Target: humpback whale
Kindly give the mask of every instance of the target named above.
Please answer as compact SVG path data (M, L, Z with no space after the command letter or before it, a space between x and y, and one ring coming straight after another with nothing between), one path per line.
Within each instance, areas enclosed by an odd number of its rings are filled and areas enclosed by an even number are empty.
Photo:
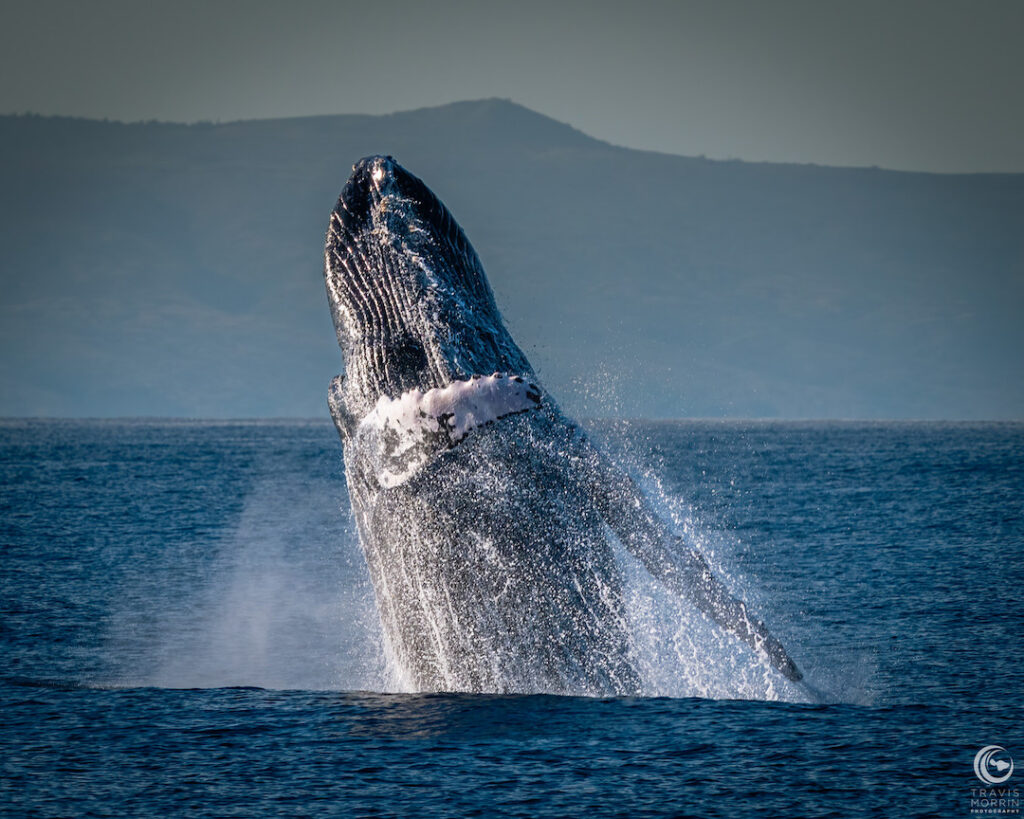
M343 445L347 489L373 586L390 667L403 687L418 691L631 695L643 692L643 681L632 651L619 567L613 554L617 540L644 568L720 626L739 637L789 680L801 680L801 672L776 638L712 572L706 560L661 520L629 475L612 464L540 384L528 360L506 330L478 256L448 209L419 179L388 156L373 156L357 161L330 217L325 250L325 280L345 372L329 385L328 404Z

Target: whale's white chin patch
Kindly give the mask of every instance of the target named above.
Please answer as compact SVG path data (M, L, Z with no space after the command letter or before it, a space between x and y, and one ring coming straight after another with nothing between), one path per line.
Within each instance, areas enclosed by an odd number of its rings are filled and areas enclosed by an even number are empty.
M374 457L376 477L383 487L393 487L405 482L439 453L452 447L474 430L508 416L536 409L541 405L541 392L537 386L522 376L496 374L489 376L476 376L468 380L454 382L443 388L407 391L398 398L380 397L375 407L360 422L355 433L356 445Z

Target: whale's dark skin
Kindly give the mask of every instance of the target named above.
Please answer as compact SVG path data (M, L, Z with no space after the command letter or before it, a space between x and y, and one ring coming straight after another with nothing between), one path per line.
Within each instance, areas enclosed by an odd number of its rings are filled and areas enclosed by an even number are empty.
M329 407L343 442L350 499L375 590L387 650L400 684L417 691L532 692L599 695L644 693L633 655L613 546L616 538L649 572L760 653L790 681L802 675L776 638L714 577L702 555L685 545L660 519L629 477L610 464L538 383L529 362L505 329L478 257L458 224L432 191L390 157L372 156L357 162L330 218L325 252L327 293L347 371L330 384Z

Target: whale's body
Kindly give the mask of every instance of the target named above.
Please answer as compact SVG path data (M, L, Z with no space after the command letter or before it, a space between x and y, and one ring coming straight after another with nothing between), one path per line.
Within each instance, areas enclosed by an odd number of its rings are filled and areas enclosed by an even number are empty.
M791 680L801 676L776 639L716 580L699 554L683 546L658 518L628 477L610 465L539 384L528 361L505 330L478 257L447 209L420 181L389 157L375 156L357 162L331 217L326 246L326 283L347 373L332 382L328 403L343 442L348 491L373 584L390 664L402 687L420 691L538 692L597 695L642 693L644 684L633 656L614 545L621 542L652 573L719 623L751 644Z

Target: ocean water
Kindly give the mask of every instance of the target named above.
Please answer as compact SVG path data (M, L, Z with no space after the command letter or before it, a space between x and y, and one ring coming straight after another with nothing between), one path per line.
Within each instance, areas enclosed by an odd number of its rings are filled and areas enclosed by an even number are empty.
M340 445L329 423L74 422L5 421L0 430L0 816L963 816L992 809L1019 816L1019 784L1024 772L1024 567L1024 424L692 422L600 424L593 432L781 638L807 676L810 689L783 682L623 559L629 605L652 696L633 698L419 694L394 691L382 654L372 591L347 509ZM990 803L972 763L985 745L1001 745L1019 767Z

